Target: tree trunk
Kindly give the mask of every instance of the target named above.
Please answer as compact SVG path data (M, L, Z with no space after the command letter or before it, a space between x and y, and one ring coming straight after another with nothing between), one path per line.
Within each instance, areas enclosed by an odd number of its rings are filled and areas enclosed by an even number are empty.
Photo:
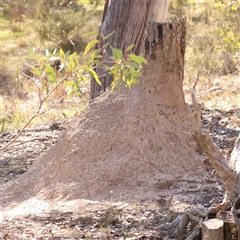
M144 47L143 43L146 36L146 23L155 21L160 22L166 21L167 14L168 10L169 1L167 0L160 1L156 0L134 0L130 1L124 0L118 0L112 1L106 0L105 4L104 11L101 28L100 29L101 34L105 36L113 32L115 32L110 38L106 40L112 47L120 49L124 51L127 47L133 44L135 45L133 52L139 55L144 53ZM91 99L97 97L101 92L106 90L111 84L112 80L111 76L105 74L102 69L96 69L102 83L102 86L98 85L92 77L91 84ZM104 60L108 60L111 55L111 50L109 47L104 55Z

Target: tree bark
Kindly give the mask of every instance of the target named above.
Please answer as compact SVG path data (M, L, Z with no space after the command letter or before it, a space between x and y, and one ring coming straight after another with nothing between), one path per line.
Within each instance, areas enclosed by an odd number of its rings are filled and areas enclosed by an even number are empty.
M166 21L167 14L168 10L169 0L164 0L160 1L156 0L130 0L132 1L124 0L118 0L112 1L106 0L104 10L104 12L100 29L100 33L105 36L113 32L115 32L110 38L106 40L110 45L123 51L129 46L133 44L135 45L133 52L138 55L143 54L144 56L144 47L143 43L146 36L146 22L152 21L162 22ZM106 90L110 86L112 82L112 78L108 75L101 69L97 69L97 73L100 77L100 79L102 86L98 85L92 77L91 82L91 100L98 96L101 92ZM112 54L109 46L106 51L102 60L109 60L109 58Z

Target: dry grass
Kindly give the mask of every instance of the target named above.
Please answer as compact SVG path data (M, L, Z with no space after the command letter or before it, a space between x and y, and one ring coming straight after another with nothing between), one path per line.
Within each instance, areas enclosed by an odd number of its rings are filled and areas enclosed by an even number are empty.
M213 110L218 109L228 111L232 109L237 109L240 105L240 77L236 75L228 75L226 76L200 76L197 88L197 95L198 99L203 105L207 109ZM185 100L189 103L191 102L191 89L194 83L194 77L190 78L186 74L184 85Z
M17 98L0 97L0 132L5 132L10 131L17 130L21 129L36 111L38 107L38 100L36 97L32 98L28 98L24 100ZM87 103L79 99L71 99L71 100L63 102L59 104L55 107L48 111L47 113L35 118L30 124L29 127L33 126L42 125L47 123L51 124L58 120L65 119L69 118L74 116L84 109ZM49 108L54 102L49 102L44 105L43 110Z
M1 62L0 87L0 133L3 132L20 129L34 113L38 106L38 93L37 89L31 81L23 76L22 72L26 65L29 52L28 48L29 44L36 46L41 46L41 49L55 49L57 46L51 42L41 40L36 33L33 32L33 27L38 23L39 19L25 19L21 22L16 22L8 20L0 13L1 27L1 40L4 47L1 50L1 54L0 58ZM45 123L50 123L58 119L68 118L80 112L86 105L88 101L88 97L84 96L82 99L74 98L67 100L58 105L45 114L38 117L32 122L30 126L33 126ZM93 31L96 26L100 24L103 9L103 5L97 7L92 10L92 5L86 5L86 10L89 20L81 29L82 33ZM44 109L47 109L55 101L60 97L58 92L56 91L52 99L51 99L45 104ZM87 60L88 56L83 56L79 59L81 64Z

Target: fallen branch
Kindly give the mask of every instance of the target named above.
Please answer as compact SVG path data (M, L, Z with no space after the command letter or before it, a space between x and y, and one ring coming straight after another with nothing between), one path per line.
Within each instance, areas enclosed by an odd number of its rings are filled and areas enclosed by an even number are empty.
M221 178L224 182L226 188L226 192L224 200L220 208L225 210L229 208L233 203L236 198L240 193L240 183L238 175L239 175L239 171L236 171L236 166L231 166L228 161L223 154L212 140L209 133L211 127L212 127L213 123L207 126L202 126L201 121L201 108L196 99L196 95L195 90L198 80L199 74L193 86L192 95L192 99L194 111L194 115L196 122L197 127L194 136L196 140L202 149L209 159L214 168L217 170Z

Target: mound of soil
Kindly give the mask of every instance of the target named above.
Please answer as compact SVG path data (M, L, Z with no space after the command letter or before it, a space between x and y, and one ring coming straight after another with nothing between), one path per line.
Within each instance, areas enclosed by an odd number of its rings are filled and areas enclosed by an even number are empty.
M31 205L35 206L37 201L48 201L53 204L59 201L67 201L78 199L117 201L133 202L143 200L152 200L161 197L170 197L174 196L174 200L188 201L192 197L190 193L198 195L199 191L204 191L211 186L211 181L207 181L206 169L201 160L201 156L197 153L198 147L192 136L195 129L195 123L190 108L185 104L181 85L182 75L177 75L175 70L169 70L169 64L165 62L161 46L157 45L153 58L148 59L149 63L144 71L144 75L139 84L129 89L122 89L105 93L90 104L91 105L67 126L67 130L60 139L43 157L39 158L29 170L14 181L2 185L2 199L5 206L13 206L14 202L23 202L34 197L38 200Z
M141 84L130 89L106 93L90 105L81 115L77 117L56 145L34 164L31 169L5 188L4 197L8 200L25 199L36 195L40 198L68 200L79 198L98 200L121 200L146 199L155 197L164 192L169 195L171 191L181 194L196 187L196 183L204 183L204 168L196 151L196 144L192 138L191 114L187 107L182 112L160 101L157 91L146 90L145 84Z

